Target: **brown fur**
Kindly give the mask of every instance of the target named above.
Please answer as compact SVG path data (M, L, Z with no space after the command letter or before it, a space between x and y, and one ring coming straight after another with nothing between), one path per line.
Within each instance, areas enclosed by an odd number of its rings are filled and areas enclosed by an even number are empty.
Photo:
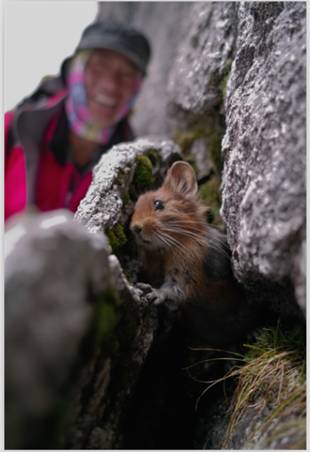
M207 208L198 197L198 188L195 174L190 165L184 162L175 162L169 170L163 184L158 190L146 193L139 198L136 204L130 227L135 234L138 242L147 252L149 260L161 254L164 267L165 282L157 292L161 301L168 298L184 305L190 304L194 307L193 312L203 312L211 323L213 316L217 323L222 315L226 316L226 320L237 311L243 299L242 292L232 273L231 268L229 249L226 244L225 236L211 228L206 221L206 214Z
M190 166L184 162L176 162L169 170L163 185L159 190L144 194L137 201L131 223L131 229L134 230L137 226L142 228L142 237L151 242L142 244L149 251L160 251L163 257L165 273L173 276L183 288L187 298L192 295L198 290L204 289L205 273L203 267L204 258L207 252L207 245L208 227L205 219L207 207L200 201L197 195L197 185L195 175ZM162 201L166 207L162 210L156 210L153 203L157 200ZM191 268L191 275L186 279L186 268ZM163 234L163 240L167 240L166 244L158 238L158 234Z

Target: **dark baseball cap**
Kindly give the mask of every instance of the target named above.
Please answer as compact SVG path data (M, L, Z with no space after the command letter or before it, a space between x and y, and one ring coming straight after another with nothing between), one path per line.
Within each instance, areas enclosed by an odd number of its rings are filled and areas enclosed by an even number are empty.
M80 41L75 51L90 49L107 49L116 51L125 56L145 75L147 71L147 67L151 56L151 47L147 38L140 32L134 29L121 24L106 22L95 22L86 27L82 34ZM63 62L61 71L64 75L67 64L71 58L70 56Z

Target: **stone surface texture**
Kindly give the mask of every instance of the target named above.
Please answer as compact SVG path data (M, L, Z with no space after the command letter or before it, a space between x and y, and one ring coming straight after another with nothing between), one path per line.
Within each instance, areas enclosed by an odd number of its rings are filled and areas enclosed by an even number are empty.
M68 377L79 350L80 343L89 326L92 312L90 301L90 293L99 294L109 285L110 278L108 262L107 243L104 236L88 233L86 229L73 220L73 215L64 210L42 215L27 214L12 224L6 232L5 241L6 254L5 265L5 291L6 391L6 439L8 447L18 448L29 447L39 441L44 431L42 427L61 399L61 388Z
M157 167L157 172L165 171L173 159L177 158L179 151L178 147L172 141L146 138L142 138L131 143L127 143L116 145L103 155L94 170L93 181L85 197L82 201L74 217L86 226L90 232L102 232L108 228L113 227L121 218L124 207L123 194L127 193L137 165L136 157L147 154L148 150L155 150L160 156L162 163L162 167ZM120 172L122 175L122 183L119 182Z
M222 206L221 213L227 229L228 238L233 254L234 269L239 280L250 286L256 281L281 282L285 279L290 280L294 287L297 301L305 309L305 149L306 81L305 3L279 2L266 3L200 2L194 4L187 22L184 42L180 44L175 62L169 76L169 104L173 113L176 129L181 124L187 127L198 123L207 130L210 124L216 124L215 119L219 111L224 116L225 126L221 149L224 170L222 174ZM208 146L200 146L197 159L200 174L205 170L199 161L206 161L209 154Z
M57 211L49 214L26 214L15 218L7 228L5 240L5 260L6 390L6 446L12 448L86 448L120 448L122 444L122 425L126 420L126 407L130 402L131 394L152 343L157 324L156 309L145 301L143 296L129 284L116 257L111 254L105 234L91 232L73 219L73 215L67 211Z
M303 273L305 229L305 166L306 152L305 119L306 115L305 78L306 74L305 3L248 3L240 4L238 12L239 25L236 52L228 82L225 105L227 130L222 144L224 160L222 214L227 227L228 239L233 252L234 264L237 276L244 282L260 277L278 281L286 277L292 278L295 287L297 298L301 306L305 307L305 300L302 288L305 284Z
M170 108L177 114L180 110L196 120L207 113L221 101L220 83L229 71L236 38L236 23L237 5L232 2L194 2L189 16L184 25L184 38L178 49L172 70L169 76L169 90Z
M119 308L119 319L112 331L112 335L101 342L97 341L88 354L88 360L84 363L78 384L74 387L76 404L71 409L71 418L67 425L67 429L62 447L73 449L118 449L124 447L124 424L128 423L128 411L134 391L137 380L152 343L157 326L157 317L155 308L147 303L143 296L139 296L127 280L115 255L109 255L109 262L113 287L116 289L121 301Z

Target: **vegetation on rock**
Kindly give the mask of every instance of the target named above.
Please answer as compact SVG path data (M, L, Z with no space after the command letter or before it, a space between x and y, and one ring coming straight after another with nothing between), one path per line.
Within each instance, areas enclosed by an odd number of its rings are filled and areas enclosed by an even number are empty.
M119 223L115 225L110 229L106 231L107 237L108 235L110 245L113 251L113 252L118 249L122 247L127 242L127 238L125 233L125 229L123 225Z
M151 187L155 180L152 170L153 166L150 158L145 155L141 155L136 157L136 162L137 164L133 179L133 184L137 191L141 192Z
M119 307L121 303L121 300L117 291L112 287L99 296L96 301L94 320L95 323L94 328L97 343L102 343L111 333L114 329L118 323L120 318Z
M211 381L200 396L199 401L215 385L233 378L237 383L230 403L228 424L221 448L235 448L236 442L240 441L240 430L242 438L242 448L249 449L277 449L281 448L302 449L306 447L306 382L305 359L305 341L299 327L288 332L278 327L263 328L258 332L255 343L244 344L244 353L231 353L230 358L226 356L218 359L230 359L233 364L231 369L221 378Z

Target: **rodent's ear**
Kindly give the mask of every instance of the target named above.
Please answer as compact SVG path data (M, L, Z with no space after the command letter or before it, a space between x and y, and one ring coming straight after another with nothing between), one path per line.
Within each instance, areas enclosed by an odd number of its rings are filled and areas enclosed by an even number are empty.
M186 196L192 196L196 194L198 190L198 186L195 173L192 167L187 162L181 161L177 161L170 167L167 173L166 177L164 181L164 186L170 189L174 192L180 193Z

